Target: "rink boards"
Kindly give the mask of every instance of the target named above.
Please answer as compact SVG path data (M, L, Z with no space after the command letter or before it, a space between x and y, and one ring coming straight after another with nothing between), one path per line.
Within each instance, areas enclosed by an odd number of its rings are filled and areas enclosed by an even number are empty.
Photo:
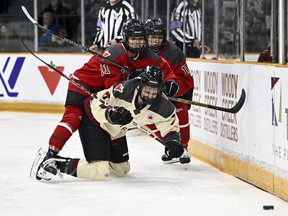
M246 101L241 110L235 115L193 106L190 111L191 135L192 139L189 147L190 153L194 156L207 162L223 171L238 177L282 198L288 201L288 99L287 95L288 89L288 68L271 65L251 64L244 64L232 62L219 62L215 63L211 61L189 60L188 64L195 81L194 100L218 106L230 107L238 101L242 89L246 90ZM0 89L0 110L47 112L62 112L67 90L68 81L51 70L42 63L30 55L26 54L1 54L0 63L1 70L0 75L1 82ZM79 68L89 59L91 55L76 55L66 54L62 55L38 54L42 59L50 63L67 75Z
M231 114L194 106L190 111L191 134L192 139L190 143L190 153L199 158L206 161L217 168L251 183L288 201L288 99L287 95L288 89L288 68L282 68L271 65L231 63L218 63L195 61L189 61L189 67L194 77L195 85L194 100L201 102L224 107L231 107L238 101L242 89L246 90L246 100L241 110L236 114Z

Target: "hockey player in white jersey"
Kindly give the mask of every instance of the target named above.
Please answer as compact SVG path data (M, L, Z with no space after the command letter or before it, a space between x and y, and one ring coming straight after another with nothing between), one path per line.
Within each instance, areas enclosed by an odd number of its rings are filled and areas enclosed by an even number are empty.
M93 180L105 180L111 173L120 178L127 175L130 169L128 149L126 142L119 146L119 139L124 136L129 129L135 127L135 124L141 127L154 124L160 132L165 148L166 155L172 158L179 158L184 152L183 146L180 140L179 129L179 123L175 108L164 93L164 85L162 69L154 66L148 66L141 76L128 81L116 84L110 88L97 93L97 99L91 97L85 101L86 121L90 128L97 142L92 145L83 146L84 152L86 159L65 158L58 155L50 149L47 153L40 150L37 155L31 170L32 176L39 180L42 179L49 180L58 173L60 176L64 173L77 177ZM113 140L118 140L117 146L113 146ZM89 153L93 153L93 159L88 159Z

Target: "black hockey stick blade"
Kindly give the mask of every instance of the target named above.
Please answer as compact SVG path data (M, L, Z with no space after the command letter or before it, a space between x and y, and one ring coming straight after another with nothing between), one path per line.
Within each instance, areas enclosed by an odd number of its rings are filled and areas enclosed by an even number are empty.
M44 31L45 31L54 36L65 41L66 42L80 48L85 51L98 57L102 60L110 63L120 68L121 68L123 74L128 74L132 72L127 68L123 66L108 58L104 57L100 54L91 50L88 48L79 44L64 37L54 32L53 32L41 25L34 19L32 17L27 10L23 5L21 6L22 10L28 19L36 26Z
M176 98L170 97L168 98L172 101L189 104L202 107L208 108L212 109L226 112L231 113L237 113L242 107L245 101L246 95L246 93L244 89L242 89L241 95L237 103L231 108L227 108L211 105L203 103L192 101L180 98Z
M246 97L246 93L244 89L242 89L241 95L238 101L235 105L234 107L230 108L230 113L236 113L241 110L241 109L244 104Z

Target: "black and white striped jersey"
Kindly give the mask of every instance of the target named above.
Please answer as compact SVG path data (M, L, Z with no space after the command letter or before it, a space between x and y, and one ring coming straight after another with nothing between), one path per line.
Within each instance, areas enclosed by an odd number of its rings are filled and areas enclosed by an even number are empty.
M122 34L122 28L124 24L128 19L135 18L135 13L134 9L128 2L124 0L120 0L118 3L112 6L110 5L109 1L106 2L104 7L101 7L98 17L96 35L94 42L94 44L98 44L101 47L106 48L107 46L107 42L113 39Z
M188 1L182 1L174 10L172 14L170 27L171 33L175 40L179 42L183 43L184 37L186 43L193 43L194 39L197 39L201 41L201 32L202 28L201 23L201 12L199 8L198 7L194 7L189 4L188 5ZM184 34L184 25L183 27L184 13L186 17L185 37Z

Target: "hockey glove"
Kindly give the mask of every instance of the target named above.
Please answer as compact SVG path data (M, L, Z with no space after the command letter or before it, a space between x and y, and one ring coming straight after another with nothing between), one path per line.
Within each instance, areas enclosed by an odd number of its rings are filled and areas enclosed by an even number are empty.
M165 143L166 148L165 146L165 154L170 158L177 158L181 156L183 154L184 150L182 143L178 140L177 139L173 139L168 141Z
M167 96L169 97L173 97L176 96L179 91L179 86L175 81L169 80L168 81L164 83L165 87L165 91Z
M105 116L109 123L110 122L111 124L120 125L125 125L130 123L133 119L131 115L130 111L129 111L123 107L119 107L113 110L109 108L105 111Z
M130 73L127 79L128 80L141 76L141 75L144 70L140 69L138 69L134 70L131 74Z

